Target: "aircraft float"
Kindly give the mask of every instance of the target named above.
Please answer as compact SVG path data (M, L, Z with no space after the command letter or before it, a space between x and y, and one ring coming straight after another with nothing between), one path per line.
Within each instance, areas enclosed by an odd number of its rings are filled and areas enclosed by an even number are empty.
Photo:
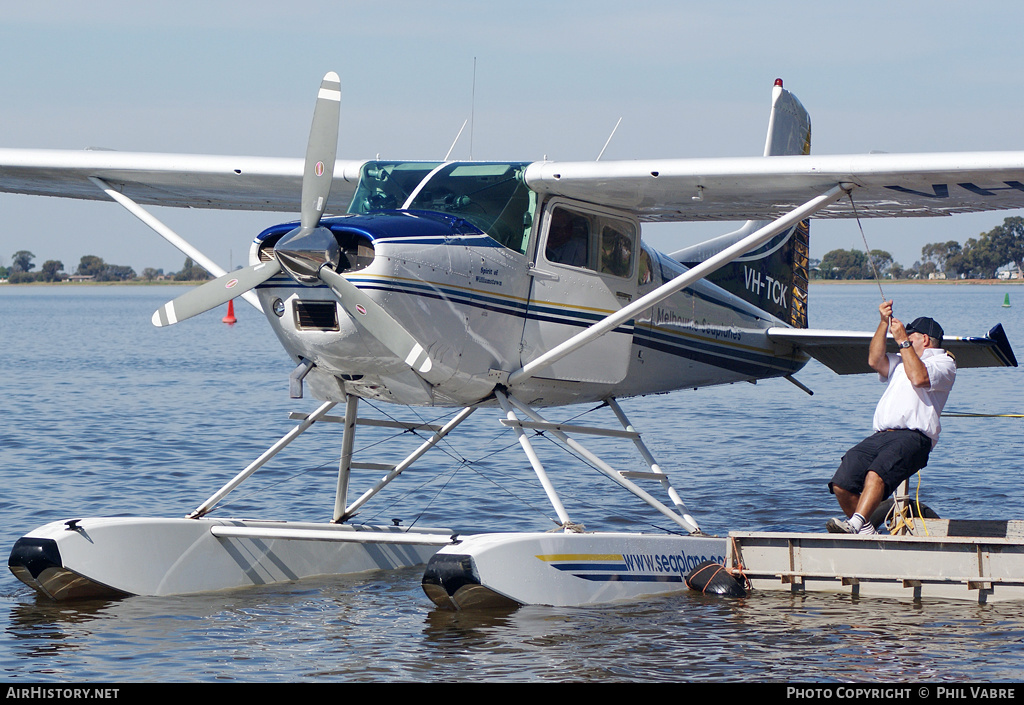
M320 85L305 159L0 149L0 191L81 199L115 200L217 277L164 305L152 315L155 326L170 326L241 296L262 312L296 367L289 380L293 398L307 391L321 403L286 435L190 514L180 518L79 518L47 524L16 541L8 565L19 579L51 598L186 594L335 574L427 564L422 584L430 599L444 608L523 604L582 605L637 598L682 589L685 575L702 560L723 560L726 539L705 533L616 400L689 388L781 377L789 381L813 357L840 374L867 372L866 351L872 333L808 329L808 237L811 218L941 216L970 211L1024 208L1024 152L811 156L809 114L779 80L775 83L764 155L750 158L572 162L337 161L341 89L338 74L328 73ZM353 523L360 508L478 410L513 430L559 521L559 531L480 534ZM225 496L312 424L329 420L345 424L332 521L321 523L243 520L210 515ZM658 511L673 528L660 533L589 532L576 525L534 449L531 435L541 430ZM151 205L300 213L300 220L265 229L252 241L248 266L228 273L145 210ZM361 399L453 409L453 415L402 462L386 467L351 460ZM654 250L641 239L643 222L747 221L739 230L668 255ZM1017 366L1006 337L998 324L985 336L945 338L960 367ZM622 427L606 428L551 421L549 409L583 402L607 403ZM617 469L587 449L584 439L595 434L634 444L647 470ZM381 478L357 497L350 492L353 469L368 468Z

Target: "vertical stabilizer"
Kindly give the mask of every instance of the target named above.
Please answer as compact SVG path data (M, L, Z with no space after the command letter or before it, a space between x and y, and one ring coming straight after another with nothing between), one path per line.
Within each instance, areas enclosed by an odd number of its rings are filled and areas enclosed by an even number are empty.
M757 249L722 267L706 278L710 281L749 302L794 327L807 328L807 297L809 241L809 219L797 226L778 235ZM810 154L811 126L809 114L793 94L784 89L782 79L776 79L772 95L772 104L764 153L764 157ZM768 221L748 221L738 230L673 253L672 257L689 267L693 267L765 225Z
M772 105L765 147L764 156L810 155L811 129L810 117L806 110L793 94L785 90L781 79L776 79L773 90Z

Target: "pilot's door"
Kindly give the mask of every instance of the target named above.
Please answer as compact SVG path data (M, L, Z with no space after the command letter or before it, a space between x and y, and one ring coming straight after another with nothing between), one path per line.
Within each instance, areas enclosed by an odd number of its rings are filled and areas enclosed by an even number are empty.
M524 365L562 342L631 302L637 294L638 224L626 217L599 209L586 209L556 201L548 202L542 214L541 234L535 255L530 298L523 340L522 361ZM546 378L601 383L616 383L625 379L630 359L632 340L632 320L558 361L537 376Z

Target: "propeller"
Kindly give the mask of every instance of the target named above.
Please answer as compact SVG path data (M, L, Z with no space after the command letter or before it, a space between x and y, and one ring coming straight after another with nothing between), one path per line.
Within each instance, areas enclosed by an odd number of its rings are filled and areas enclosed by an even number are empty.
M423 346L382 307L343 276L334 271L340 259L340 248L331 230L319 225L332 187L337 148L340 107L340 77L331 71L322 80L317 99L306 153L302 182L300 224L273 246L274 259L231 272L198 287L164 305L153 314L152 321L155 326L167 326L215 308L255 287L284 270L297 282L308 285L322 282L329 287L350 316L391 352L427 381L435 385L444 379Z
M255 287L281 271L280 265L274 260L231 272L195 288L160 307L152 316L152 324L159 327L171 325L217 307Z
M320 269L319 278L330 287L349 315L363 327L386 348L428 382L432 384L440 383L450 376L441 374L441 370L435 367L425 348L399 323L381 306L347 279L325 266Z
M334 263L338 262L338 246L330 232L318 227L332 186L337 147L340 112L340 79L337 73L329 72L322 80L317 97L306 155L302 182L300 227L285 235L275 247L275 260L234 271L200 286L162 306L152 317L153 324L159 327L176 323L217 307L255 287L279 273L283 264L299 283L316 283L318 266L311 269L308 261L311 244L320 243L324 251L323 259L333 256Z

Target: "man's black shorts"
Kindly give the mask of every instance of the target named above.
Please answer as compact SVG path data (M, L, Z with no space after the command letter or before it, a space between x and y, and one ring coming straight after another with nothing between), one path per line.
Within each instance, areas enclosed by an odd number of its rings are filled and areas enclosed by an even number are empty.
M862 493L867 472L874 471L885 483L885 497L889 496L902 482L927 465L932 443L930 438L917 430L889 430L875 433L848 451L843 457L840 465L829 485L830 493L834 484L854 494Z

